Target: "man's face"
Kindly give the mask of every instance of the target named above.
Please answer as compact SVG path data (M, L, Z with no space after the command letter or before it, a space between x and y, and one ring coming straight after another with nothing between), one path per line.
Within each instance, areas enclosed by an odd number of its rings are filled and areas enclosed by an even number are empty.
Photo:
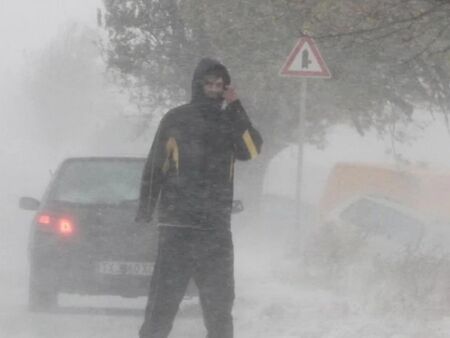
M212 99L219 99L223 98L223 93L224 95L225 89L224 81L222 78L215 75L206 75L203 79L203 90L206 97Z

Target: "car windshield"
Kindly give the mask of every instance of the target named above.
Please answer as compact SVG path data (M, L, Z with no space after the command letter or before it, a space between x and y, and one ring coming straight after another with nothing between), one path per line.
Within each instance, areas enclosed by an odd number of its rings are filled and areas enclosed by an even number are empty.
M143 160L104 159L106 160L72 160L67 162L62 166L49 197L53 200L66 202L86 204L117 204L138 199L140 182L141 177L144 164Z
M423 226L419 220L392 206L382 204L370 199L363 198L350 205L342 212L341 217L344 221L357 225L363 231L367 233L376 234L403 244L413 243L419 240Z

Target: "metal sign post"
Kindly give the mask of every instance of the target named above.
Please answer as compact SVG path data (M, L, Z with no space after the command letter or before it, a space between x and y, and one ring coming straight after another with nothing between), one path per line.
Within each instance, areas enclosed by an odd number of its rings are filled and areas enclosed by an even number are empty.
M299 115L298 141L297 167L296 193L296 221L298 225L300 225L301 213L301 201L303 166L303 151L305 140L305 135L306 127L305 129L306 113L307 84L307 78L303 78L301 82L300 104Z
M305 140L306 122L307 78L330 78L331 74L320 53L313 39L309 37L304 37L299 39L296 45L287 58L285 63L280 72L280 75L288 77L302 78L300 97L299 122L298 141L297 175L296 188L296 223L300 229L301 223L301 205L303 165L303 151Z

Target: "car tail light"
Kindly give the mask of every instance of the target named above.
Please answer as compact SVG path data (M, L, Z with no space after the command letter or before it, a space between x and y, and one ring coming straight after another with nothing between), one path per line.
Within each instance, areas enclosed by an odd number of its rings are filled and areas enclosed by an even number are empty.
M50 225L51 223L51 216L46 214L40 214L37 219L37 223L41 224L42 225Z
M73 234L74 230L74 228L73 223L68 219L62 218L58 220L57 229L60 234L65 236L69 236Z
M73 235L75 231L75 227L73 221L67 217L62 217L45 213L37 215L36 221L42 230L48 231L55 232L60 235L66 237Z

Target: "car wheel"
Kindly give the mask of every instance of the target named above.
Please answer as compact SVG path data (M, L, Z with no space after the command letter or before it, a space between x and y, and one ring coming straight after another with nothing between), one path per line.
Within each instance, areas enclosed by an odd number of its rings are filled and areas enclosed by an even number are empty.
M29 310L33 312L38 312L49 311L57 307L58 303L58 290L57 285L55 281L54 274L44 269L38 271L37 269L31 269L30 273L28 302Z

